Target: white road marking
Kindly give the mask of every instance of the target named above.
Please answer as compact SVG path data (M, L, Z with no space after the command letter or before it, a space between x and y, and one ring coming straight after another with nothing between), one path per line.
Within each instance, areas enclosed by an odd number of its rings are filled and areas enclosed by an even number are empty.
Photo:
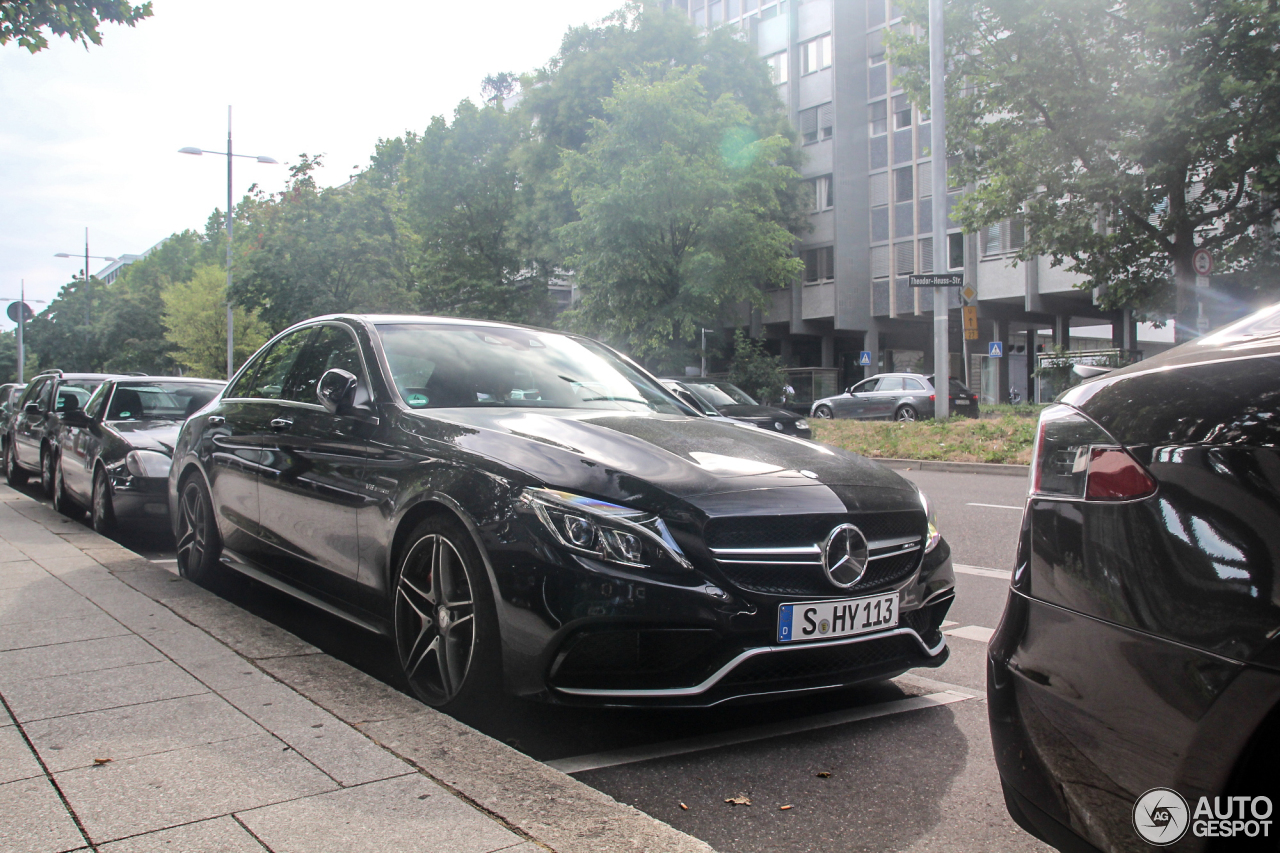
M986 695L984 691L940 681L911 672L894 678L893 682L936 692L951 692L969 695L973 698L985 699Z
M1025 508L1022 506L1002 505L970 502L965 504L969 506L1005 509L1021 511Z
M1008 571L960 564L953 564L953 568L955 572L964 574L1001 579L1008 581L1012 576L1012 572Z
M548 766L569 774L730 746L917 710L945 705L976 698L968 692L945 690L925 695L908 697L858 708L818 715L800 719L655 744L547 761Z
M178 558L164 558L162 559L151 559L150 561L154 563L176 563Z
M943 629L960 625L955 621L947 620L942 622L940 627Z
M943 633L951 637L956 637L980 642L985 644L989 643L991 638L994 633L994 629L978 626L965 626L963 627L946 630Z

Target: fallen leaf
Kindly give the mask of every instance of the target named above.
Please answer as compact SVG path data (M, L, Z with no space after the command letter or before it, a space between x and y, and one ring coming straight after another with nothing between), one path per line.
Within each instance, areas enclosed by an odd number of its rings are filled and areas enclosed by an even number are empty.
M821 778L827 778L831 777L831 773L826 771L822 771L815 774L816 777Z
M679 802L679 807L683 810L688 810L689 808L685 803L681 802L680 804Z
M743 805L750 806L752 801L746 796L731 797L725 800L726 803L736 805Z
M95 765L99 766L104 765L113 761L113 758L93 758Z
M779 810L789 810L793 808L793 805L789 804L785 805L781 805Z

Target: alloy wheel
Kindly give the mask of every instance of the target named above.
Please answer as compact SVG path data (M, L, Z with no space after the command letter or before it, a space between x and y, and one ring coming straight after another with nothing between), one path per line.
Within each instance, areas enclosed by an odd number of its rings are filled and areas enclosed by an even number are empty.
M63 466L60 455L55 464L55 470L53 484L53 502L55 510L65 515L71 516L77 514L78 507L70 500L65 488Z
M180 572L183 576L190 577L197 575L204 569L212 539L212 515L211 510L198 483L194 479L187 482L182 492L179 504L179 520L177 540L177 559Z
M92 494L91 517L93 529L100 534L109 535L114 529L114 513L112 504L109 484L105 472L99 469L95 475Z
M820 406L814 411L814 416L820 419L832 419L832 412L830 408L826 406Z
M41 477L41 487L46 497L52 498L54 493L54 485L55 475L54 468L56 463L55 458L55 454L51 450L47 450L42 454Z
M896 420L903 422L913 422L917 420L917 414L914 408L910 406L903 406L896 412Z
M444 535L428 534L417 541L405 558L397 583L395 613L395 627L397 647L404 672L417 694L430 705L449 703L461 690L470 669L476 644L475 601L466 565L458 549Z

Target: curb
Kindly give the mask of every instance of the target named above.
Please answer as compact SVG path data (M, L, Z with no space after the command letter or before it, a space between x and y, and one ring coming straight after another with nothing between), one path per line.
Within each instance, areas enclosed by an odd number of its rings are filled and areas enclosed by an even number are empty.
M551 853L715 853L711 846L633 807L624 804L404 694L209 591L173 574L134 552L14 490L0 486L0 499L72 546L113 577L206 634L265 675L291 689L493 819Z
M1027 477L1030 469L1029 465L994 463L957 462L874 457L865 457L871 460L905 470L915 470L960 473L994 474L1010 476Z

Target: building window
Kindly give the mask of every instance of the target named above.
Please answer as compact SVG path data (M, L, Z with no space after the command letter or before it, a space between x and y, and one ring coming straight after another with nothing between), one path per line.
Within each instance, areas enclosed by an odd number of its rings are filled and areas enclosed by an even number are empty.
M934 272L933 240L931 236L919 239L919 244L920 260L918 269L920 273L926 274Z
M872 279L884 278L888 278L890 274L890 246L879 246L870 248Z
M983 256L996 256L1021 250L1025 243L1025 224L1021 216L995 222L981 229L982 251Z
M957 232L948 235L948 263L949 269L963 269L964 265L964 234Z
M881 100L869 105L871 132L871 136L886 134L888 131L887 108L887 101Z
M908 167L894 170L895 202L904 202L913 200L913 169L909 165Z
M904 276L915 272L914 262L915 250L915 241L903 241L894 245L895 275Z
M814 190L814 205L811 212L820 212L834 208L834 188L832 176L821 176L810 183Z
M821 140L831 139L833 132L833 106L830 102L823 105L800 111L799 116L800 128L803 144L811 144Z
M800 45L801 57L801 72L803 76L832 66L832 36L828 34L804 43Z
M819 127L821 139L825 140L832 138L834 127L834 112L833 103L829 102L819 107Z
M873 98L882 97L886 94L887 88L887 64L882 64L878 65L874 65L869 69L868 76L868 98Z
M869 190L871 202L871 206L887 205L890 201L888 183L888 173L882 172L870 176L869 181Z
M786 83L788 80L788 68L787 51L782 51L766 58L766 62L771 70L773 83L778 84Z
M776 17L778 13L778 7L775 5L771 5L765 8L762 8L761 13L761 20L767 20Z
M834 247L829 246L821 248L804 250L802 253L805 269L804 275L806 284L810 284L834 280Z
M894 125L895 129L903 129L911 126L912 122L912 110L910 102L905 94L894 96L893 101Z
M871 212L871 240L874 242L890 240L890 218L889 205L873 208Z
M870 66L877 66L886 63L886 51L883 38L884 30L877 30L867 35L867 52Z

